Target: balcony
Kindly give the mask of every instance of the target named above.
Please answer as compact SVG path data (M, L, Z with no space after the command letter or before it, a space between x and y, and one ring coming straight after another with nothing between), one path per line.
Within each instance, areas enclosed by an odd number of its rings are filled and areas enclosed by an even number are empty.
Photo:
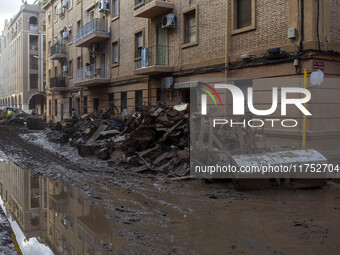
M95 19L90 22L86 24L82 27L77 30L76 41L75 45L77 46L75 47L90 47L92 43L97 43L106 40L110 37L110 33L108 27L108 21L104 19Z
M152 47L141 49L136 52L136 57L134 74L139 75L157 75L161 74L170 73L174 71L174 67L169 65L169 58L170 52L172 48L168 46L150 46Z
M66 78L64 77L54 77L50 79L50 91L64 91L66 88Z
M53 60L58 60L66 58L66 48L64 44L56 43L54 45L50 47L50 59Z
M77 72L75 84L77 86L90 86L109 83L110 79L106 71L106 67L105 65L101 65L97 66L94 64L87 66L84 68L78 69Z
M138 0L135 0L135 5L137 6L134 12L134 17L148 18L151 19L163 14L167 13L173 10L174 8L174 3L172 2L167 1L163 0L146 0L142 1ZM137 3L142 2L139 4Z

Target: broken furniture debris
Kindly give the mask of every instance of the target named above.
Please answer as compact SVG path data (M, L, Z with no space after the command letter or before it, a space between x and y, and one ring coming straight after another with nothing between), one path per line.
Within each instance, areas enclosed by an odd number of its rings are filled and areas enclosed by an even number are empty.
M8 114L6 110L0 110L0 125L15 126L27 126L28 129L33 130L43 130L45 126L45 122L44 117L34 116L31 115L24 112L21 112L17 113L13 112L11 116L8 116Z
M79 155L84 157L95 156L99 159L104 160L108 160L108 165L113 166L118 164L127 168L133 168L135 172L143 172L147 171L155 173L161 172L172 177L186 176L189 172L189 141L188 134L189 104L173 107L165 106L159 103L157 106L150 108L145 108L139 113L126 110L119 116L116 115L112 106L107 112L96 111L90 114L83 115L79 120L66 119L61 122L55 123L50 123L51 131L47 136L51 142L68 143L77 148Z

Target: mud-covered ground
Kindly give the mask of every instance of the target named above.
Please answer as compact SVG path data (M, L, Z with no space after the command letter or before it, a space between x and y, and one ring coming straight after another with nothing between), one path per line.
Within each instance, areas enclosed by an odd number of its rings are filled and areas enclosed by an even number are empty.
M21 166L29 168L52 180L62 180L80 189L91 203L107 210L106 216L114 226L112 233L116 242L114 246L118 254L337 254L340 249L340 184L330 181L327 186L320 189L304 190L268 190L248 192L237 192L230 182L209 182L201 180L171 181L162 175L134 173L131 169L108 167L105 162L90 158L84 159L77 155L76 150L66 145L47 143L45 132L28 132L27 130L10 127L0 127L0 150L4 152L10 160Z

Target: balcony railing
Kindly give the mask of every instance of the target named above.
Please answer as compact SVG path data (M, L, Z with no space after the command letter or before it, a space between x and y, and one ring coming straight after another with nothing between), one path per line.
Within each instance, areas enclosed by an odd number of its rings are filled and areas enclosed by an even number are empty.
M104 83L109 82L109 77L106 71L106 66L104 65L97 65L94 64L87 66L84 68L78 69L76 73L76 83L81 86L84 85L94 85L97 83Z
M161 73L171 72L173 71L173 67L169 65L169 58L172 48L172 47L160 45L153 46L143 49L137 50L135 57L136 58L135 65L135 74L147 74L149 75Z
M171 11L174 7L174 2L169 0L135 0L135 8L134 15L135 17L148 18L153 18L159 16L163 14Z
M50 55L52 60L56 60L67 57L66 56L66 48L64 44L56 43L50 47Z
M87 46L88 43L91 43L100 41L109 37L108 21L105 19L98 19L98 18L91 21L83 26L77 30L76 38L76 42L77 46L84 47L82 46ZM85 44L87 45L82 45Z
M66 78L64 77L54 77L50 79L50 89L53 90L62 90L66 88Z

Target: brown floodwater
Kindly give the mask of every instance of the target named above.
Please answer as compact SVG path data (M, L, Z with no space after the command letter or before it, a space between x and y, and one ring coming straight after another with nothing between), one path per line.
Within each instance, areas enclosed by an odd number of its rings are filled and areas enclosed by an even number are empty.
M230 183L207 183L197 180L170 182L160 178L151 178L141 181L123 180L116 182L97 176L84 176L75 181L68 180L54 181L42 177L27 169L23 169L9 162L0 162L0 204L6 212L24 255L58 254L173 254L339 254L340 246L340 184L330 181L327 186L321 189L301 190L269 190L246 192L236 192Z

